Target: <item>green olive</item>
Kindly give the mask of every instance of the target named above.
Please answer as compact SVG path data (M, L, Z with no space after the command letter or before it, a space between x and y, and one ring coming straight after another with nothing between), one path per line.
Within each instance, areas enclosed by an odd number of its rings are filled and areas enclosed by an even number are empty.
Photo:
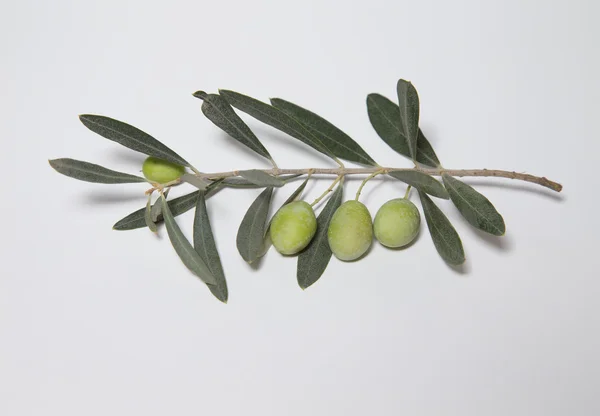
M420 214L416 206L408 200L403 198L390 200L381 206L376 215L374 221L374 232L377 239L382 245L393 248L403 247L413 241L419 232L421 219Z
M328 239L329 245L334 255L339 259L345 261L350 261L355 260L362 256L369 248L372 242L373 236L372 219L367 207L363 204L357 201L352 200L344 203L336 210L330 222L328 230Z
M173 163L151 156L144 161L142 169L144 175L149 181L163 184L173 181L181 177L185 172L185 167L177 164Z
M292 255L297 253L306 247L315 235L317 224L316 218L312 207L307 203L303 201L296 201L285 205L279 209L273 218L270 227L270 237L274 246L279 253L286 255Z

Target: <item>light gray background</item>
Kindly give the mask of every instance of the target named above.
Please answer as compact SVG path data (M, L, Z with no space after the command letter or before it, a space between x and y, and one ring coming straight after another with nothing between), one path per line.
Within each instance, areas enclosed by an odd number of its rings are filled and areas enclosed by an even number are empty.
M599 415L599 275L597 194L599 83L597 1L371 1L354 4L338 1L170 1L27 1L3 2L0 23L2 97L0 132L3 180L0 297L0 414L5 415L408 415ZM437 255L424 224L419 241L408 250L393 253L376 244L366 259L350 265L333 260L321 281L303 293L295 282L295 261L270 252L258 272L249 268L237 254L234 237L241 218L258 191L223 191L208 204L231 291L229 305L219 303L180 263L163 231L158 239L146 231L112 232L112 223L144 204L143 185L108 186L80 183L54 173L47 164L48 158L73 157L136 173L143 158L86 130L77 119L79 113L98 113L124 120L153 134L205 171L266 167L266 163L223 136L200 112L200 102L190 95L197 89L230 88L264 99L277 95L306 106L332 120L359 141L383 165L409 166L409 162L391 151L370 128L364 98L374 91L394 98L396 79L411 79L420 91L423 127L445 165L454 168L501 168L544 175L565 185L562 195L510 180L470 179L493 201L506 220L508 232L503 239L486 238L470 228L449 203L441 203L463 238L468 261L461 273L448 268ZM282 134L249 120L281 167L331 166L331 162ZM374 181L365 188L364 201L374 213L383 202L405 192L400 182ZM322 180L309 187L310 201L329 184ZM346 196L352 196L358 183L349 180ZM276 193L281 202L292 187ZM179 220L189 230L191 216Z

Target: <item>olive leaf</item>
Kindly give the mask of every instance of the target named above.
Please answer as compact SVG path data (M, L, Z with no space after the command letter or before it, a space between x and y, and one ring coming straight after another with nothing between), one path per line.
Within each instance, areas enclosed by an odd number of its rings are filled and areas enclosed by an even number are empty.
M399 109L398 105L382 95L376 93L372 93L367 96L367 110L369 119L376 132L384 142L394 150L402 155L410 157L410 152L407 141L401 128L401 122Z
M193 174L187 173L186 173L182 175L180 179L184 182L185 182L199 189L200 190L205 190L210 184L211 183Z
M269 212L270 205L273 192L273 187L267 187L255 200L251 205L245 215L239 227L236 242L239 253L246 262L251 263L258 258L263 250L263 244L266 227L266 222Z
M260 170L245 170L237 172L240 176L245 179L251 183L260 186L270 186L279 187L284 185L285 181L281 179L264 172Z
M290 195L280 207L279 209L288 204L295 201L300 197L308 182L309 178L308 176L303 183ZM263 249L258 257L263 257L268 251L272 244L269 231L273 219L272 217L269 221L267 226L265 230L265 234L263 242Z
M221 96L217 94L208 94L203 91L197 91L192 95L203 100L201 109L205 116L218 127L227 133L236 140L249 148L258 154L272 161L272 157L252 131L236 113L228 102Z
M395 151L404 156L411 158L409 146L403 130L399 106L387 98L379 94L373 93L367 96L367 108L369 119L373 127L382 140ZM424 135L420 128L418 133L416 161L424 165L432 167L439 167L440 163L431 145Z
M107 184L113 184L134 183L147 182L144 178L129 174L111 170L98 165L87 162L66 158L49 160L51 167L61 174L80 180L89 182Z
M359 144L338 128L328 121L316 114L295 104L279 98L273 98L270 101L273 106L279 109L295 119L306 127L312 134L320 139L334 155L342 159L369 166L377 166L377 164L364 150Z
M144 207L128 215L114 224L113 229L116 230L121 231L137 229L146 227L146 223L144 218L145 212L145 207ZM169 206L173 216L178 216L192 209L196 204L197 196L199 191L196 191L168 201ZM162 222L162 204L160 199L153 205L153 222ZM211 183L205 191L206 197L214 194L220 186L221 180ZM165 191L165 199L167 195Z
M123 218L113 225L114 230L122 231L143 228L147 226L145 219L145 212L146 208L144 207L133 212ZM199 191L196 191L169 201L168 203L174 216L180 215L188 211L193 208ZM154 222L162 221L162 204L159 199L156 204L161 204L160 217L155 220Z
M145 213L144 217L146 225L150 230L151 231L155 233L157 232L157 227L155 223L152 218L152 194L149 194L145 211Z
M459 180L445 173L442 176L443 180L450 197L454 204L463 216L471 225L488 233L498 236L504 235L505 231L505 224L503 218L488 199L470 186Z
M154 223L158 222L160 217L162 220L162 209L161 211L162 203L158 199L153 205L151 211L151 218ZM166 200L170 191L170 188L165 191L164 192L164 196ZM173 207L171 207L171 208L173 212Z
M317 229L314 238L306 249L299 254L297 266L297 280L299 285L303 290L314 284L320 278L327 267L332 255L327 236L327 232L331 218L342 202L343 192L343 184L340 183L317 218Z
M246 179L242 178L230 177L232 178L226 178L223 182L223 186L233 188L238 188L251 189L262 188L267 185L258 185ZM289 175L283 175L276 177L281 180L285 183L289 182L290 180L298 177L303 174L291 174Z
M191 166L188 162L172 150L153 137L135 127L125 123L108 117L96 115L84 114L79 116L80 120L87 128L103 137L118 143L130 149L174 163L186 166Z
M228 290L226 281L219 254L215 242L206 206L205 192L201 190L198 194L194 221L193 234L194 248L204 262L210 270L217 284L209 286L209 288L215 297L224 303L227 303L228 295Z
M423 133L420 127L418 131L417 150L417 156L416 161L424 165L432 167L441 167L441 164L433 148L430 143L426 138Z
M263 243L260 251L257 258L261 258L265 256L269 250L272 245L272 242L269 230L270 224L269 222L269 227L266 229L265 234L263 241Z
M434 244L441 257L448 263L452 265L457 265L461 264L465 261L464 252L461 240L458 234L446 216L424 192L419 192L421 202L429 230Z
M171 212L168 204L164 196L161 196L162 210L165 224L169 238L175 250L186 267L208 285L216 285L216 280L212 273L199 254L195 250L180 229Z
M233 91L225 90L219 90L220 95L224 97L232 106L246 113L264 123L286 133L312 147L316 150L335 159L335 156L320 139L316 137L306 128L300 123L290 116L282 111L268 104L250 97Z
M411 82L401 79L397 83L397 94L399 103L400 117L402 129L408 145L410 155L414 161L416 160L417 152L417 143L419 124L419 99L417 91Z
M437 180L431 176L422 172L416 171L389 171L387 175L391 176L408 184L419 190L431 195L444 199L449 199L448 193L442 184Z

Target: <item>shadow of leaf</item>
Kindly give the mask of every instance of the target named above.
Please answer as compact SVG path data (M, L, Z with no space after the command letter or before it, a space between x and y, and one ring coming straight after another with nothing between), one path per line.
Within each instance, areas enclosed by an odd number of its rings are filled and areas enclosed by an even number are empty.
M89 191L89 192L82 194L79 201L84 205L104 205L128 202L135 201L139 201L143 206L147 199L143 192L129 193L131 192L105 191Z
M464 264L458 265L451 265L447 263L446 264L448 268L457 274L466 277L471 271L471 266L469 261L465 260Z
M502 236L496 236L475 228L471 226L467 223L471 233L476 235L487 245L493 247L498 250L508 252L513 250L514 246L514 241L510 235L506 234Z
M141 171L141 168L147 156L141 153L131 150L120 147L116 147L110 150L110 158L116 161L122 162L135 167L136 171Z

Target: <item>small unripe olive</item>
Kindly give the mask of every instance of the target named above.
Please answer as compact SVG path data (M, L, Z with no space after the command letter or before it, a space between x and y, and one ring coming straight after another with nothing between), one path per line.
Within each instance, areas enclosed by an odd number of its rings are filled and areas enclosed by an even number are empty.
M149 181L159 183L167 183L175 180L181 177L185 172L185 167L177 164L173 163L151 156L144 161L142 169L143 174Z
M404 246L412 242L419 232L421 219L420 214L416 206L408 200L403 198L391 200L382 205L375 216L374 223L374 230L375 236L380 243L387 247L396 248Z
M339 259L345 261L350 261L355 260L362 256L369 248L372 242L373 236L372 221L370 213L365 205L357 201L352 200L344 203L336 210L330 222L328 230L328 239L329 245L334 255Z
M285 255L292 255L297 253L306 247L315 235L317 224L316 218L312 207L307 203L303 201L296 201L285 205L279 209L273 218L270 227L270 237L273 244L277 251Z

